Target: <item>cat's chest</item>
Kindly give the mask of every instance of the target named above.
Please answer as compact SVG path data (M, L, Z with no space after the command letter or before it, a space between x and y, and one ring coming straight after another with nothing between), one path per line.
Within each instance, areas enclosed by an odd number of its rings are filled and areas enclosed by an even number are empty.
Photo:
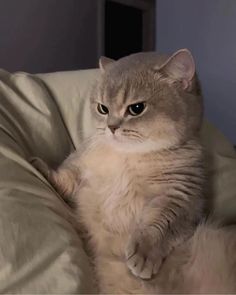
M124 203L129 204L129 201L135 203L134 200L141 198L147 199L157 192L157 184L155 176L159 174L161 170L155 158L150 158L137 153L126 153L115 149L108 145L105 144L87 152L80 158L80 169L85 186L94 192L90 195L99 194L99 200L105 203L111 202L114 204L119 200L120 204Z
M82 177L88 182L90 186L96 186L97 190L103 190L107 187L111 186L122 185L122 187L126 187L125 182L129 183L134 182L137 177L135 170L130 163L129 158L125 155L115 150L108 146L105 145L92 150L81 158L81 167Z
M143 187L140 182L139 173L139 169L134 165L132 157L121 153L104 146L88 153L82 158L81 165L82 176L84 180L84 184L81 189L79 194L80 202L80 207L86 215L86 221L89 225L93 224L93 228L103 226L108 230L114 232L124 232L128 231L131 224L133 222L137 219L141 212L145 202L145 199L142 191Z

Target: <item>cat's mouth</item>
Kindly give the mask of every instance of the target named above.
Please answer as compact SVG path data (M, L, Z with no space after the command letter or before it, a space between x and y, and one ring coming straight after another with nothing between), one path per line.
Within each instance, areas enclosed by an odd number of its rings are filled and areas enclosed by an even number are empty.
M140 134L132 130L118 128L114 133L108 128L99 128L98 132L97 134L102 142L106 144L111 145L115 148L123 152L139 152L144 153L152 151L158 151L169 148L173 143L169 140L159 138L159 140L155 141Z
M169 146L169 141L167 142L164 140L154 141L150 138L142 136L136 132L133 132L129 130L119 129L114 132L114 133L109 130L109 128L97 128L97 132L98 138L97 138L101 143L107 145L111 145L115 149L121 152L130 153L136 152L137 153L146 153L152 151L157 151L165 149Z
M124 129L118 128L120 129L115 130L115 132L113 132L108 128L106 128L104 134L109 140L114 140L112 141L123 143L138 143L143 142L143 138L136 132L132 130Z
M97 128L97 135L99 136L100 140L106 144L112 145L114 148L124 152L146 152L150 150L157 149L155 148L155 144L154 142L138 133L137 131L119 128L113 132L107 127L105 128Z

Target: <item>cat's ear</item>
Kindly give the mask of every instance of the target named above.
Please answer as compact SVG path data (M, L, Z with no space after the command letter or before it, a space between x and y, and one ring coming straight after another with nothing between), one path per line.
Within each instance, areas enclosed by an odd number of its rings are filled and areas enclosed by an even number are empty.
M104 57L106 56L101 56L99 60L99 68L100 68L102 72L104 72L106 67L110 64L114 62L114 60L110 58Z
M162 65L160 70L163 71L169 76L174 79L182 81L183 88L186 89L190 86L195 73L195 63L193 57L191 53L188 49L181 49L176 52Z

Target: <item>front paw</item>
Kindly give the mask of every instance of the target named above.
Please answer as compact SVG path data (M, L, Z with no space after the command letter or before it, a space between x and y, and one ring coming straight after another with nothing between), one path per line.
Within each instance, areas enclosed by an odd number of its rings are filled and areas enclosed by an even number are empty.
M164 256L162 244L163 244L155 228L149 228L141 230L136 230L131 236L129 240L128 244L126 248L126 262L128 267L134 276L144 279L151 279L159 270L163 260Z

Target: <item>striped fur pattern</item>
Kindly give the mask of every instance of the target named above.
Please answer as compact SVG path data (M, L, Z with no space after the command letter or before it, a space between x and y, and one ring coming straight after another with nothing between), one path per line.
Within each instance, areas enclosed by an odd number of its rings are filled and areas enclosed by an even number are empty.
M95 87L91 99L91 108L96 128L96 134L86 141L81 149L69 156L57 171L51 171L49 178L57 189L65 196L74 200L79 222L86 233L85 237L93 257L100 293L119 293L138 294L174 292L216 292L215 287L227 283L211 276L211 285L203 275L209 265L205 266L203 249L211 235L213 242L219 235L215 229L198 225L203 218L205 204L204 189L205 177L203 152L198 136L202 120L202 97L192 57L188 50L180 50L171 57L150 53L142 53L129 56L115 62L107 58L99 60L102 75ZM143 101L146 107L141 114L134 116L128 113L129 106ZM107 114L98 113L98 104L102 104L109 110ZM199 242L201 235L205 235L204 241ZM111 130L110 126L116 126L115 132ZM231 290L232 285L228 285L227 290ZM196 272L201 268L201 273Z

